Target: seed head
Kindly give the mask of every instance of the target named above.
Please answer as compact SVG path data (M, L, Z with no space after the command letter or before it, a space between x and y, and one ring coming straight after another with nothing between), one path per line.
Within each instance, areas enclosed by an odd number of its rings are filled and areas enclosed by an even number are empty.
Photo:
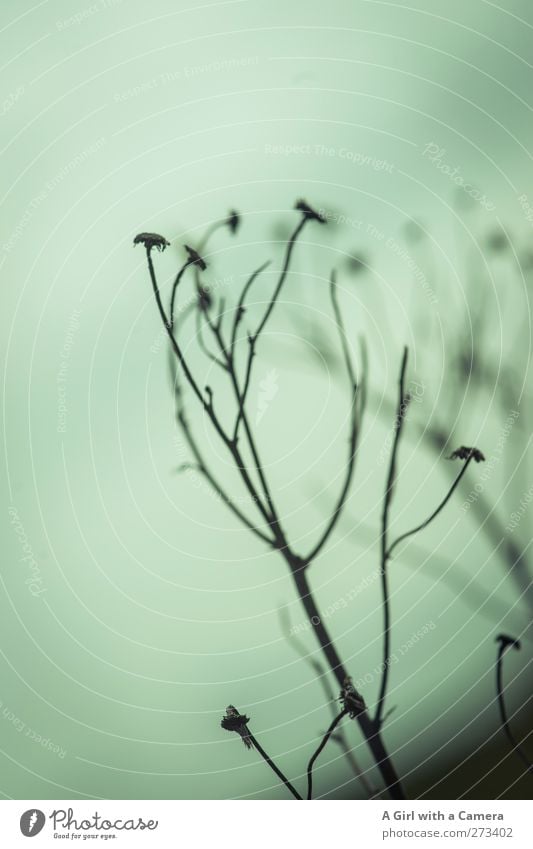
M479 449L472 447L461 446L461 447L453 451L448 459L453 460L457 459L464 460L474 459L477 463L485 461L485 457Z
M514 638L508 635L501 633L496 638L496 642L499 642L501 647L502 651L509 647L512 647L517 650L521 650L521 644L520 640Z
M326 219L320 213L315 210L302 199L299 199L295 205L295 209L301 212L306 219L311 220L315 220L322 224L326 224Z
M348 711L350 717L354 718L362 712L366 710L366 705L364 699L354 686L352 676L346 676L340 694L339 700L342 704L344 709Z
M185 244L185 248L189 256L189 262L198 266L201 270L205 270L207 268L207 264L197 251Z
M235 210L230 210L227 220L227 225L231 233L234 235L237 231L240 225L240 218L239 213Z
M154 248L156 248L161 252L165 250L170 244L167 239L160 235L155 233L142 232L136 236L133 241L134 246L138 244L143 244L145 247L148 253Z
M226 714L221 721L221 727L225 730L238 733L241 737L246 748L252 748L252 744L247 726L249 719L247 716L240 714L238 710L232 705L228 705L226 709Z

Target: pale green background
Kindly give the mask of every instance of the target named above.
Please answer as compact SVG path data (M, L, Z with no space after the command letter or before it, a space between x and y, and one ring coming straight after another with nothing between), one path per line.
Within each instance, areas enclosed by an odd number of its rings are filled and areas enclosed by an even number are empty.
M485 256L486 234L508 227L518 259L524 258L533 237L518 198L524 193L532 199L532 11L527 0L453 2L213 2L13 2L2 2L1 312L4 371L3 544L0 681L1 790L5 797L287 798L264 764L218 725L228 701L247 711L263 744L301 788L305 764L329 716L320 687L280 634L278 609L288 602L293 623L305 621L283 563L246 532L204 486L172 471L185 458L175 431L161 334L142 251L131 246L139 230L161 231L173 245L155 264L168 285L185 242L196 244L205 226L234 206L244 214L238 239L217 235L210 273L230 299L243 275L271 256L279 268L282 240L298 217L290 210L297 196L363 222L360 228L310 225L297 252L297 267L260 349L249 409L255 418L262 380L269 376L278 389L256 429L291 538L307 551L338 491L346 448L347 400L343 376L317 357L312 325L321 324L328 350L338 351L325 288L330 266L338 265L351 341L361 332L368 338L373 394L394 403L401 345L411 346L410 378L424 387L401 451L401 479L393 510L397 533L424 519L449 484L448 468L419 438L415 420L453 423L464 398L455 443L476 444L493 456L506 414L489 393L477 393L451 376L454 401L443 384L460 334L470 330L469 283L492 317L485 330L492 363L515 362L518 397L528 379L529 344L527 281L510 250L500 259ZM499 729L493 682L494 637L502 628L518 635L527 627L532 612L458 495L431 529L392 568L395 650L428 622L437 625L392 669L390 703L397 706L384 734L411 796L527 794ZM356 679L375 668L382 656L376 530L386 470L383 455L392 424L392 411L369 405L352 498L339 531L312 569L311 581L323 610L368 580L368 586L327 620L341 654ZM505 526L532 481L526 450L530 424L526 409L484 489ZM516 731L527 732L529 641L521 653L505 658ZM466 207L453 182L422 154L428 142L445 149L444 161L482 189L497 208ZM316 794L361 795L334 745L323 756L316 780ZM16 509L40 569L45 593L32 598L8 508ZM407 263L385 246L391 236L409 249L439 300L435 305L414 283ZM216 441L190 407L196 431L237 497L243 496ZM58 433L58 383L67 340L65 433ZM62 759L17 730L17 720L67 751ZM344 251L363 252L370 269L356 276L346 273ZM416 248L405 241L405 223L414 215L428 231ZM350 730L357 755L373 782L379 779L354 727ZM342 150L388 162L387 171L348 161ZM531 541L527 510L514 537L522 547ZM310 146L310 152L272 153L273 145ZM377 696L377 678L363 690L370 706ZM274 283L267 275L255 289L261 299ZM75 310L80 324L67 339ZM472 487L482 468L470 468Z

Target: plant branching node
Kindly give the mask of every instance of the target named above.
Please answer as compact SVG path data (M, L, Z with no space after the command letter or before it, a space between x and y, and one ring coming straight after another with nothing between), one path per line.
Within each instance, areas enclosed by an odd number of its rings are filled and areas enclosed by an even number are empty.
M351 676L347 676L344 680L343 686L341 690L339 700L351 718L354 718L361 713L366 710L366 704L361 694L356 690Z

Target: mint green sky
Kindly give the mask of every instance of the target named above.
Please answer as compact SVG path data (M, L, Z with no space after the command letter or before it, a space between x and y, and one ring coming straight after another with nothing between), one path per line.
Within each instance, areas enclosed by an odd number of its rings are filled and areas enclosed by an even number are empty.
M270 257L274 264L257 286L250 322L273 286L298 197L304 197L333 218L326 228L310 225L296 251L295 267L258 353L249 409L286 526L303 551L311 547L339 491L347 444L348 402L327 290L330 268L338 268L341 301L357 366L360 334L368 343L371 393L349 505L334 537L309 576L339 650L355 679L370 675L362 691L370 706L376 700L381 647L378 529L402 345L409 345L413 402L400 455L400 479L393 509L395 534L423 520L450 485L448 465L421 437L420 423L453 432L454 444L479 445L489 459L486 481L479 466L469 469L469 484L433 526L391 564L394 663L385 738L411 795L520 795L519 764L508 759L477 787L476 780L507 754L494 701L495 635L502 630L522 635L531 619L525 564L511 576L496 545L463 502L478 482L503 528L526 503L512 538L521 550L530 542L527 494L532 486L527 397L530 339L528 292L533 218L531 10L527 0L455 2L261 2L254 0L206 3L49 0L33 4L8 0L2 4L1 307L4 410L0 690L1 793L12 798L286 798L263 763L218 726L230 701L252 716L253 730L297 784L329 714L321 687L281 634L278 610L287 604L293 624L306 624L284 564L249 534L195 476L174 473L187 456L174 425L167 361L143 253L131 240L140 230L162 232L173 244L154 259L166 295L186 243L196 245L206 227L235 207L243 216L238 237L216 235L207 277L231 305L246 274ZM324 754L316 779L317 795L358 796L363 793L334 745ZM473 336L497 378L481 393L452 369L459 342ZM526 633L523 652L505 659L517 729L529 729L525 700L531 644ZM247 499L215 438L189 400L194 431L235 498ZM356 755L374 783L380 782L364 743L351 728ZM200 373L216 385L221 411L230 411L228 394L212 368ZM486 237L503 229L511 241L501 254L492 253ZM349 253L365 260L364 271L349 271ZM408 240L412 218L423 228L419 241ZM503 382L511 392L501 405L495 387ZM303 627L301 637L310 653L318 647ZM508 434L504 425L513 409L521 412ZM189 331L191 362L203 369Z

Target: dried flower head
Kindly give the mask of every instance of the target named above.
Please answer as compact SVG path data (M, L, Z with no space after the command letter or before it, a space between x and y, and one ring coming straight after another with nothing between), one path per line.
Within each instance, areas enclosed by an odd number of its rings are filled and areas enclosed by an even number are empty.
M189 262L198 266L201 270L205 270L207 268L207 264L198 252L189 246L185 244L185 248L189 256Z
M502 650L507 648L512 647L517 650L521 650L521 644L520 640L513 638L508 635L504 634L499 634L496 638L496 642L499 642Z
M472 447L461 446L461 447L453 451L448 459L453 460L458 459L465 460L474 459L477 463L485 461L485 457L479 449Z
M310 220L315 220L322 224L326 224L326 220L323 215L315 210L310 206L302 199L299 199L295 205L295 209L301 212L304 216L306 218Z
M348 711L350 717L353 718L362 712L366 710L366 705L364 699L358 692L354 686L352 676L346 676L340 694L339 700L342 704L344 709Z
M144 232L139 234L134 238L133 243L134 245L143 244L149 253L153 248L157 248L160 252L164 251L170 244L167 239L160 235L155 233L150 233Z
M234 234L236 233L240 225L240 218L239 213L235 210L230 210L227 220L227 225L231 233Z
M252 744L247 726L249 719L247 716L240 714L238 710L232 705L228 705L226 709L226 714L221 721L221 727L225 730L238 733L241 737L246 748L252 748Z

